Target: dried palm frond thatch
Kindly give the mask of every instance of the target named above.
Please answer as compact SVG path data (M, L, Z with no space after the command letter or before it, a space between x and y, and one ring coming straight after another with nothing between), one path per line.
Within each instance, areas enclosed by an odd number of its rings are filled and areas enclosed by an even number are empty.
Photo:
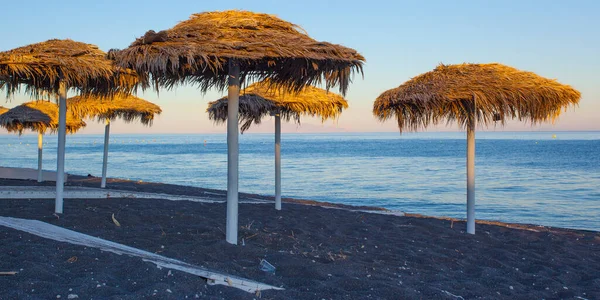
M132 70L118 67L97 46L70 40L61 40L55 39L21 47L0 53L0 88L4 88L9 96L19 91L22 84L25 88L25 92L37 98L46 93L58 94L60 81L64 83L68 89L73 89L81 94L107 95L117 92L130 92L138 82L138 77Z
M58 121L59 117L58 106L52 102L41 100L21 104L0 115L0 126L4 127L10 132L17 132L21 134L27 129L40 133L44 133L48 130L55 133L58 129ZM67 114L66 125L66 132L74 133L87 125L84 121L71 115Z
M240 66L242 83L248 78L257 81L269 78L273 84L284 86L291 90L300 90L303 86L320 84L323 79L327 88L339 86L341 93L345 94L354 71L362 73L364 57L352 49L338 45L313 40L298 26L267 14L233 10L231 11L198 13L170 29L158 32L150 31L122 51L114 50L108 53L120 66L134 69L142 76L149 74L158 86L170 88L177 84L188 83L197 84L203 92L213 87L223 90L227 87L227 78L229 70L228 61L235 60Z
M287 121L293 119L299 124L301 115L318 116L324 121L329 118L336 118L341 114L342 110L348 107L347 101L340 95L318 88L312 86L308 86L296 93L291 93L283 89L269 85L268 81L262 81L253 84L242 91L239 100L239 121L242 125L240 130L244 132L250 127L252 123L260 124L262 118L273 113L279 113L282 118ZM228 105L227 96L216 101L210 102L207 110L210 119L218 123L222 123L226 122L228 114Z
M101 98L90 96L78 96L67 99L68 110L80 118L95 118L99 121L108 119L112 121L118 118L122 119L126 122L130 122L138 120L145 125L151 125L154 117L162 112L161 108L155 104L131 95L121 94L117 94L110 98Z
M487 125L494 121L500 121L503 126L508 119L530 120L533 124L555 119L564 109L571 105L577 105L581 96L579 92L568 85L564 85L553 80L497 63L491 64L473 64L441 65L432 71L420 75L395 88L382 93L374 102L373 113L382 121L396 116L400 131L424 128L431 124L437 124L443 120L450 122L457 121L463 129L473 115L473 106L475 103L475 122Z

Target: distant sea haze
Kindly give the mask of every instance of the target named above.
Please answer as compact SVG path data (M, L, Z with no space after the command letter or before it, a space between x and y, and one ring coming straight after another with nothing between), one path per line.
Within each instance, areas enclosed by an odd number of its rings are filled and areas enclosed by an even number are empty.
M413 213L464 218L466 214L466 142L464 133L409 133L401 135L394 133L282 134L282 196L357 205L377 206ZM477 134L476 153L476 218L582 229L600 230L600 132L482 132ZM108 173L111 177L186 185L225 190L227 174L226 134L164 135L116 135L111 135ZM240 137L240 192L274 195L273 134L245 134ZM73 174L101 176L103 135L68 135L66 152L66 171ZM37 164L37 139L35 135L2 135L0 141L3 152L1 166L36 168ZM44 148L44 169L56 169L56 136L47 136Z

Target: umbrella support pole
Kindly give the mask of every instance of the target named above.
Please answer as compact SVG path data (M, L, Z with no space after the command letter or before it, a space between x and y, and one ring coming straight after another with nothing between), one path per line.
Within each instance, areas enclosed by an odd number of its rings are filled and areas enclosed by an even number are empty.
M238 168L239 164L238 123L240 84L240 65L234 60L229 60L228 96L227 140L228 152L228 167L227 190L227 207L226 230L226 241L231 244L237 245L238 235L238 181L239 177Z
M102 171L101 188L105 188L106 186L107 169L108 153L109 140L110 128L110 121L107 117L106 122L105 129L104 142L103 163L102 167Z
M276 210L281 210L282 203L281 202L281 118L278 112L275 116L275 206Z
M43 134L44 133L40 132L38 134L38 176L37 181L39 182L43 182L43 175L42 164L43 144Z
M467 233L471 234L475 234L475 117L474 115L467 125Z
M57 163L56 186L55 213L62 214L63 212L63 202L64 180L65 149L66 137L66 104L67 92L65 83L61 81L59 84L59 117L58 140Z

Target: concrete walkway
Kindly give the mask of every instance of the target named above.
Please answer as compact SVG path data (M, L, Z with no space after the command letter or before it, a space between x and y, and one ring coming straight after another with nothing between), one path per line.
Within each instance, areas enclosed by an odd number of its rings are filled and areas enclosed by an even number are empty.
M259 291L272 289L277 290L284 289L239 277L212 271L207 269L153 253L106 240L81 233L36 220L24 219L0 216L0 225L32 234L48 239L82 246L95 248L121 255L123 254L139 258L165 268L170 269L177 270L198 276L206 279L209 284L230 286L252 293Z
M94 188L70 186L64 186L64 199L97 199L120 198L157 199L163 199L177 201L183 200L188 201L208 203L225 203L227 199L220 194L205 192L206 196L190 196L155 193L148 193L109 189ZM51 186L2 186L0 189L0 199L55 199L55 187ZM268 201L252 198L241 199L240 203L251 203L255 204L264 203L273 203L272 201Z

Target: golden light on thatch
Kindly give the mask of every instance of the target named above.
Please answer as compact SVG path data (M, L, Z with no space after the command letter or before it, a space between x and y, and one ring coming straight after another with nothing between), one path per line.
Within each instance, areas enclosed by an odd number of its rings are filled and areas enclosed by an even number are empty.
M279 113L282 118L287 121L293 119L299 124L301 115L316 116L321 117L323 122L329 118L336 118L341 114L342 110L348 107L347 101L340 95L315 87L309 86L296 93L289 92L284 89L275 87L269 85L268 81L263 81L251 85L242 91L239 100L239 112L240 116L239 121L242 125L241 129L243 133L250 127L252 123L260 124L262 118L273 113ZM216 101L210 102L207 110L210 119L220 123L226 122L228 113L227 96Z
M59 114L57 104L48 101L41 100L25 103L11 109L0 115L0 126L4 127L10 132L17 132L21 134L27 129L40 133L44 133L48 130L55 133L58 129L58 122ZM66 132L73 133L87 125L84 121L68 114L66 121Z
M122 119L126 122L130 122L138 120L145 125L151 125L155 115L161 114L162 110L158 105L131 95L118 94L110 98L101 98L90 96L78 96L67 99L68 110L80 118L95 118L100 121L108 119L112 121L118 118Z
M273 16L245 11L224 11L193 14L189 20L182 22L170 29L159 32L150 31L122 51L110 51L109 55L121 67L134 69L142 78L143 83L153 80L156 91L161 87L170 89L176 85L189 83L197 85L203 93L212 87L222 90L228 89L230 105L229 122L227 138L228 152L228 175L226 241L232 244L237 244L238 219L238 158L239 154L238 131L238 99L241 84L269 79L272 85L291 91L299 91L306 86L324 84L327 89L338 86L341 93L345 94L354 72L362 72L364 58L353 49L324 42L316 42L297 26Z
M150 31L131 44L126 50L108 52L122 67L135 69L139 74L150 74L159 86L170 88L177 84L188 83L197 84L203 92L215 86L222 90L226 88L230 60L235 60L240 66L242 83L247 79L257 81L269 78L273 84L285 86L294 90L298 90L305 86L319 84L324 80L327 87L339 86L341 93L345 94L354 72L361 72L365 58L352 49L338 45L313 40L298 26L280 19L272 15L242 11L224 11L193 14L189 20L181 22L171 29L158 32Z
M572 105L577 105L582 95L570 86L561 84L554 80L545 78L530 72L521 71L505 65L495 63L493 64L475 64L441 65L432 71L420 75L395 88L382 93L374 103L373 112L381 121L396 117L400 131L424 128L432 124L437 124L444 120L448 122L456 121L464 128L471 117L475 116L476 122L486 125L499 120L503 125L509 118L536 123L554 120L563 110ZM474 114L473 109L474 102L476 108Z
M0 114L2 114L8 111L9 109L2 106L0 106Z
M103 95L115 92L129 92L138 82L138 78L134 71L118 67L97 46L70 40L59 40L55 39L21 47L0 53L0 88L4 88L9 96L19 91L21 85L25 85L25 92L37 98L46 93L59 94L59 83L63 82L67 88L73 89L81 94L90 94Z

